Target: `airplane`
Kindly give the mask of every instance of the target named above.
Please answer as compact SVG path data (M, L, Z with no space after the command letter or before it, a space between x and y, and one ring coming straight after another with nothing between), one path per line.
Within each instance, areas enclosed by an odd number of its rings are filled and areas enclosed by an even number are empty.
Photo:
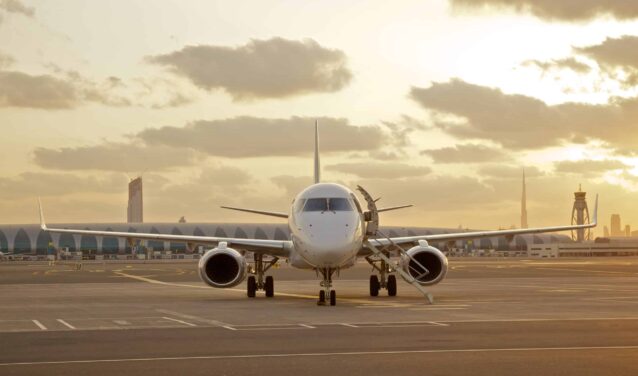
M423 287L437 284L444 280L448 270L448 261L444 253L429 244L430 241L453 243L454 241L503 236L511 241L515 235L585 229L597 226L598 195L596 200L592 222L585 224L535 228L466 232L398 237L387 237L378 230L379 213L411 206L407 205L377 209L376 202L364 188L357 186L367 204L367 211L363 208L354 191L343 185L321 181L318 122L314 124L314 183L303 190L295 197L287 213L230 207L221 208L287 219L290 232L290 240L279 240L121 232L48 228L45 222L41 203L39 203L41 229L48 232L100 236L112 236L126 238L130 243L136 240L151 240L183 242L192 248L196 245L211 245L198 262L198 272L203 282L214 288L231 288L246 280L247 297L255 298L257 290L263 290L266 297L274 297L274 278L265 273L283 257L292 267L314 271L322 276L317 304L336 306L336 292L332 287L332 278L334 274L353 266L358 258L363 257L374 267L376 273L370 276L369 291L371 296L378 296L380 289L386 289L389 296L397 295L396 273L424 294L429 302L433 303L432 297ZM249 264L245 256L246 251L254 254L254 262ZM394 261L389 256L399 256L399 262Z
M0 260L8 258L8 256L12 256L16 253L12 252L4 252L0 251Z

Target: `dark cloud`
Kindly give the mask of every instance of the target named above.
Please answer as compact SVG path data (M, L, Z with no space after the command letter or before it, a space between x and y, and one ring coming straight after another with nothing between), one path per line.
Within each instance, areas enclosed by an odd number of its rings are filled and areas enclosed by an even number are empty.
M343 163L325 166L327 171L335 171L355 175L361 178L380 179L395 179L407 177L423 176L432 172L431 168L424 166L414 166L402 163L391 163L369 162L361 162L357 163Z
M33 17L35 14L35 8L27 6L19 0L0 0L0 9L10 13L14 13L23 15L29 17Z
M501 90L467 83L455 78L449 82L432 84L429 88L411 88L410 97L425 108L442 113L451 114L465 120L459 123L441 122L436 125L449 134L462 139L482 139L497 142L508 148L515 149L533 149L559 145L565 142L585 142L591 139L597 139L607 142L613 147L625 147L634 148L638 141L638 128L634 127L638 119L638 98L614 99L610 104L596 105L577 103L567 103L551 106L535 98L516 94L505 94Z
M286 119L271 119L251 117L237 117L228 119L208 121L196 121L184 127L169 126L156 129L146 129L136 136L150 145L162 145L179 148L191 148L210 155L237 158L269 156L291 156L308 155L313 151L314 133L313 129L315 118L294 117ZM319 118L320 130L320 147L322 152L353 151L375 150L383 147L388 140L387 133L380 126L351 126L345 119Z
M59 149L37 148L34 152L34 160L37 165L44 168L63 170L96 170L130 172L159 171L184 166L193 165L197 159L195 152L189 149L176 149L171 147L159 145L150 147L140 143L106 143L101 145Z
M437 163L480 163L494 161L503 161L509 159L504 152L500 149L478 144L462 144L452 147L447 147L436 149L423 150L420 154L429 156Z
M619 38L608 38L600 44L586 47L575 47L574 50L593 59L603 66L608 67L614 67L638 69L638 36L627 35Z
M209 90L224 89L236 100L247 100L259 98L279 98L318 92L332 92L340 90L350 82L352 75L348 68L346 55L340 50L324 48L312 39L296 41L279 38L274 38L267 40L252 40L244 46L234 47L208 45L188 46L180 50L167 54L148 57L149 62L167 66L175 73L188 78L198 87Z
M572 173L586 175L593 175L603 173L612 170L617 170L626 168L628 166L617 160L580 160L576 161L561 161L554 163L555 171L565 173Z
M79 99L77 89L72 83L49 75L31 75L19 72L11 71L0 71L0 107L25 107L47 109L65 109L74 107L77 103Z
M551 20L572 21L582 21L591 19L602 16L611 16L617 19L630 19L638 17L638 3L631 0L450 0L451 4L458 7L476 7L498 9L505 8L512 9L518 12L530 13L538 17Z
M547 61L533 60L528 60L522 63L523 66L534 66L546 73L557 70L562 70L564 69L571 70L577 73L584 74L588 73L592 70L590 66L577 60L573 57L569 57L567 58L559 59L555 59Z

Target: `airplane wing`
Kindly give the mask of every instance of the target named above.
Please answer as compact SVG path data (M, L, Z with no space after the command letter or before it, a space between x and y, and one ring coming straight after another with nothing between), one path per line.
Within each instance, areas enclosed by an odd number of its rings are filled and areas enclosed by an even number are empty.
M392 243L399 245L413 243L415 243L421 240L442 242L451 241L475 239L490 237L501 237L499 236L511 237L518 235L553 232L594 228L597 224L598 195L596 197L593 218L591 223L580 225L572 225L534 228L505 230L477 231L454 233L414 236L387 238L379 238L370 240L373 244L381 246L388 245Z
M58 233L67 233L81 235L104 236L120 237L130 239L170 241L198 244L206 244L215 245L221 242L227 242L228 246L245 250L249 250L256 253L261 253L279 257L288 257L292 248L292 242L287 240L248 239L200 236L160 234L105 231L65 229L48 228L45 223L41 203L40 206L40 226L43 231Z

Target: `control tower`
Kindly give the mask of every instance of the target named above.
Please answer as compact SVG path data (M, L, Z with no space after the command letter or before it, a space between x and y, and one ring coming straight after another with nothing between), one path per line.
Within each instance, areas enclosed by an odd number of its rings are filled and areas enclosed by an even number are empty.
M575 198L572 211L571 225L582 225L590 222L588 209L586 201L586 192L582 192L581 186L579 184L579 191L574 193ZM591 234L590 229L579 229L577 230L572 230L572 239L578 242L582 242L586 240L591 240Z

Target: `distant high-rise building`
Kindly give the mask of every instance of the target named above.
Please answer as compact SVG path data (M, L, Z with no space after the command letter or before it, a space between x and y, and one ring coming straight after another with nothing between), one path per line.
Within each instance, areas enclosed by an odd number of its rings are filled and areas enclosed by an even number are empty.
M528 228L528 222L526 204L526 189L525 172L523 171L522 189L521 210L521 228Z
M628 223L626 226L625 224L624 236L628 237L631 236L631 227Z
M142 176L137 178L133 179L129 182L129 191L127 213L127 223L143 223L143 191Z
M179 219L178 223L185 223L187 222L184 216L183 216Z
M621 228L621 219L619 214L612 214L611 216L610 235L613 237L620 237L624 235L624 233Z

